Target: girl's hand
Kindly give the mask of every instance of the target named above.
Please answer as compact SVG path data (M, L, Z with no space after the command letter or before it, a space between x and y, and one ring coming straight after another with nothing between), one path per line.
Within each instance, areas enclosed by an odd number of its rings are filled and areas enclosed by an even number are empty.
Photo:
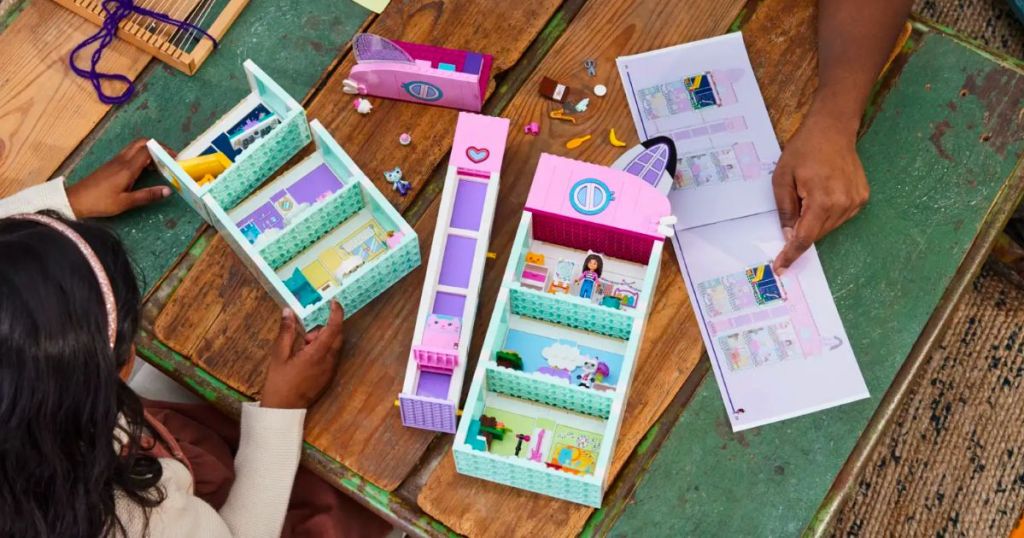
M146 139L137 139L124 148L112 159L98 168L93 173L67 188L67 194L70 205L77 218L107 217L117 215L131 209L152 203L171 195L171 189L165 185L135 190L131 190L144 168L151 164L151 156L146 147Z
M330 315L326 326L305 335L292 310L284 309L278 336L273 348L267 376L261 395L261 407L270 408L306 409L316 401L333 378L343 340L343 312L338 302L332 301L330 305Z

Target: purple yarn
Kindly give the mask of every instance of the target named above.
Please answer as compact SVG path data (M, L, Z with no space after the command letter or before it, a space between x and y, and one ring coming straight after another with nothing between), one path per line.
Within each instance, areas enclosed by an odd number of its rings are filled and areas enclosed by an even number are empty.
M132 80L125 75L98 71L97 66L106 47L115 39L118 27L122 20L134 13L174 26L184 31L194 31L210 39L216 48L219 44L214 37L201 28L188 22L175 19L166 14L150 10L135 4L135 0L104 0L101 5L106 15L100 28L96 33L76 46L69 55L69 64L74 73L80 77L88 79L94 88L100 101L110 105L122 104L130 99L135 90ZM95 42L99 43L91 56L91 63L88 69L80 68L76 62L76 54ZM103 92L102 80L121 81L127 86L120 95L109 95Z

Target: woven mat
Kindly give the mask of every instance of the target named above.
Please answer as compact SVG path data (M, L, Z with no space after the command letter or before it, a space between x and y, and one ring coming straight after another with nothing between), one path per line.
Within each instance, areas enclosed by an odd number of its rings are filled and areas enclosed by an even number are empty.
M1010 0L916 0L912 11L919 16L936 22L953 30L967 37L978 41L991 49L1003 52L1016 58L1024 59L1024 25L1015 18L1009 4Z
M875 447L864 473L857 478L858 492L841 508L836 526L829 530L833 536L1007 536L1019 518L1024 502L1024 291L987 266L959 306L944 337L923 368L916 383Z

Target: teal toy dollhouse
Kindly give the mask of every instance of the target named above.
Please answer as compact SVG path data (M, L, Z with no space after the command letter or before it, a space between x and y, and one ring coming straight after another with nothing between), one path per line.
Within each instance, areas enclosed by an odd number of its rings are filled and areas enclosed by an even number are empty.
M330 300L338 300L348 317L420 264L417 235L318 121L307 123L304 109L250 60L243 65L252 92L177 155L177 162L154 140L147 145L158 168L176 191L209 223L215 227L276 302L293 310L308 330L326 322ZM191 176L181 164L202 156L212 156L227 164L218 175ZM285 171L277 171L313 139L313 153Z
M601 504L645 324L654 297L665 233L670 233L671 209L666 195L656 187L669 164L663 159L652 180L642 176L652 171L648 165L638 175L543 153L536 171L455 439L454 456L458 472L595 507ZM639 158L648 160L664 148L654 147L642 151Z

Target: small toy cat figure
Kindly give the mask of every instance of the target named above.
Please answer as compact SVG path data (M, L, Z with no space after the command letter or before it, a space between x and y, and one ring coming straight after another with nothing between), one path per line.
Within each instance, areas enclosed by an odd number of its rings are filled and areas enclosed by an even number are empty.
M581 366L582 373L576 376L579 381L579 386L584 387L589 389L593 387L596 380L595 377L598 370L598 363L596 359L587 357Z
M401 196L405 196L409 191L411 187L410 183L403 178L403 174L399 166L394 168L394 169L384 172L385 179L391 184L394 190L398 192Z
M461 332L461 320L457 318L453 317L431 314L427 319L422 339L422 345L438 348L457 350L459 339Z

